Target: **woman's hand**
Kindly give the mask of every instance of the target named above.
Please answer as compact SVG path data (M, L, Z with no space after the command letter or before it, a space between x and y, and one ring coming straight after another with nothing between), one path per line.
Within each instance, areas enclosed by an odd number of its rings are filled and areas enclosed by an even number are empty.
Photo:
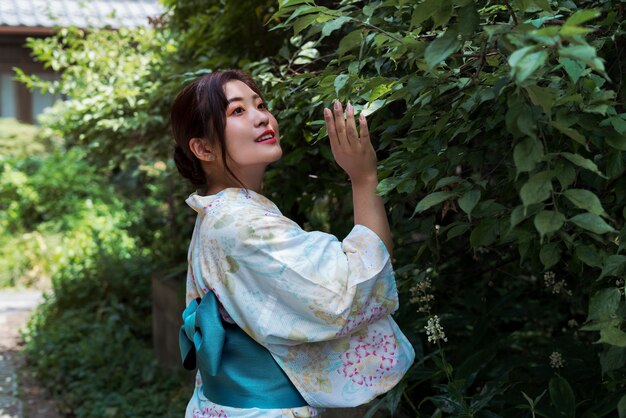
M335 100L333 112L329 108L324 108L324 116L333 155L337 163L349 176L353 184L370 181L377 182L377 159L375 151L371 143L366 119L362 114L359 119L360 137L357 132L354 115L354 109L349 103L346 109L346 118L344 119L342 104Z
M343 110L340 102L336 101L333 110L324 108L324 116L334 158L339 165L350 177L352 184L352 188L355 225L364 225L380 237L391 256L392 252L392 242L390 230L382 198L376 194L377 182L377 160L375 151L371 143L366 119L363 115L359 118L360 138L357 132L354 116L354 109L351 105L347 106L345 120L343 114Z

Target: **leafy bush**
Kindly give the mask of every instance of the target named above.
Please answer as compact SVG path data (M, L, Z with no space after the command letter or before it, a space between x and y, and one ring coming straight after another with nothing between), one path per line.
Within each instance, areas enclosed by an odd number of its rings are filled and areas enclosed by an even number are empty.
M48 279L63 265L84 266L97 252L104 249L106 253L129 257L136 246L135 241L125 230L132 221L133 212L127 212L111 187L106 187L101 176L85 162L80 148L65 152L58 151L45 155L5 159L0 174L0 253L4 262L0 270L0 286L40 283Z
M31 155L43 153L52 149L52 143L43 136L40 132L40 128L28 124L22 123L12 118L0 118L0 156L25 157Z
M403 301L399 319L416 347L419 359L401 386L386 398L392 411L404 391L402 411L413 416L527 416L523 409L533 409L532 416L610 416L626 414L626 346L624 293L626 220L626 124L622 68L626 61L619 50L624 38L624 10L611 1L521 1L499 5L479 1L365 2L340 1L329 7L304 1L281 1L279 26L293 30L290 46L292 60L278 67L264 62L251 67L257 72L274 74L268 78L279 120L288 121L287 132L312 142L323 138L321 104L330 105L333 99L350 100L358 111L368 114L379 149L381 182L378 190L386 198L396 242L396 264ZM298 153L298 161L329 156L324 144ZM296 185L315 197L315 188L330 189L332 184L317 182L307 188L306 180ZM283 174L291 179L299 177L289 170Z
M72 416L88 418L153 416L158 417L178 417L184 408L188 395L179 378L167 375L158 369L151 345L150 260L142 257L122 258L102 254L91 259L95 264L80 272L73 268L59 270L54 278L53 293L46 299L30 322L25 335L28 359L36 371L36 376L58 399L61 412Z

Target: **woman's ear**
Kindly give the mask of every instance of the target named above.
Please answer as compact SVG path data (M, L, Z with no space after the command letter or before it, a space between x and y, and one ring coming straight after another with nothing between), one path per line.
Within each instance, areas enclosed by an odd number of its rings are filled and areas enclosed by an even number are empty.
M191 151L199 160L204 161L215 161L216 158L215 155L209 147L205 140L198 138L193 138L189 140L189 147Z

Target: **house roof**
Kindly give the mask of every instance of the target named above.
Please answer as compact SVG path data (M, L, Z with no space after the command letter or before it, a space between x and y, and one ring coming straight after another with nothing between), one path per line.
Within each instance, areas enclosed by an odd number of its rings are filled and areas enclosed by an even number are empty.
M164 12L164 7L156 0L0 0L0 27L12 27L16 29L37 28L49 28L75 26L82 28L95 28L108 27L112 28L148 26L148 17L154 17L160 15Z

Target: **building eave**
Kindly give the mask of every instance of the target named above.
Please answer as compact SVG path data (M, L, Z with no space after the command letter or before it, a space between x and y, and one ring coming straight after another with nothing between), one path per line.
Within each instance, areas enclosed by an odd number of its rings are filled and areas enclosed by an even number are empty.
M53 35L57 33L59 29L46 27L19 26L0 26L0 35L8 35L31 36L49 36Z

